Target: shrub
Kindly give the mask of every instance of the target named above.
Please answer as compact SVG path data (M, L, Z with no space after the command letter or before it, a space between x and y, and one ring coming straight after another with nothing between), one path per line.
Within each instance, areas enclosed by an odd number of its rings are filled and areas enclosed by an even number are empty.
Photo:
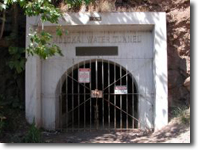
M190 123L190 109L189 109L185 106L180 106L182 107L177 107L173 108L172 112L171 112L173 117L172 118L178 117L177 118L182 122L180 123L186 124Z
M0 116L0 137L3 133L5 124L4 119L1 119L4 117Z
M33 123L30 127L28 131L28 132L24 138L24 142L27 143L41 143L42 142L41 137L41 133L39 129L35 126L35 123Z

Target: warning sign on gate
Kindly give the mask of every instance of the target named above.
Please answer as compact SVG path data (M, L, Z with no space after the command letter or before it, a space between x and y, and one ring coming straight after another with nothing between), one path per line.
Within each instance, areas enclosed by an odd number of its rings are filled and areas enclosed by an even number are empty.
M96 90L92 90L91 93L91 98L102 98L103 96L102 91L100 90L94 89Z
M127 86L115 86L115 91L114 89L115 92L113 93L118 94L127 94Z
M78 73L78 82L81 83L90 83L90 77L91 69L89 68L79 68Z

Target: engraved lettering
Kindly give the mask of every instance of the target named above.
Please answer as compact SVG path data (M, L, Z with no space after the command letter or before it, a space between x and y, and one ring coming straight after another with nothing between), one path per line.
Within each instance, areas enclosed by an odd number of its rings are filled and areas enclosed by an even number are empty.
M97 43L98 41L97 42L97 37L95 37L97 36L93 37L93 43Z
M125 36L123 36L123 43L127 43L127 40Z
M88 36L90 37L87 37L88 43L92 43L93 39L92 41L93 37L92 36Z
M142 41L140 33L131 31L129 32L115 32L111 31L105 32L86 32L80 31L82 32L71 32L70 34L61 36L63 37L54 36L53 38L53 42L56 43L60 44L65 43L63 44L82 43L141 43Z
M111 43L117 43L118 39L118 36L113 36L113 42Z

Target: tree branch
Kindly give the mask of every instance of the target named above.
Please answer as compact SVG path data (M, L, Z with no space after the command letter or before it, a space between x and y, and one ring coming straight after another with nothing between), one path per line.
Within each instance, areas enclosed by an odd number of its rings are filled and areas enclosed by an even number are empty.
M3 10L3 14L2 23L0 35L0 39L2 39L5 25L5 22L6 18L4 17L6 17L5 13L6 15L6 10Z

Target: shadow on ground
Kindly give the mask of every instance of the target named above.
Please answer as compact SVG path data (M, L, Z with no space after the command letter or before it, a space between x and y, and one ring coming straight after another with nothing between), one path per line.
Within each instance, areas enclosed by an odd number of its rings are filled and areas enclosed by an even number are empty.
M151 132L145 132L140 130L136 131L108 131L86 131L66 132L52 132L54 133L47 132L43 132L43 136L44 142L49 143L161 143L168 142L166 141L173 139L171 138L176 138L183 133L190 130L188 125L181 124L177 123L172 123L160 130L153 133Z

